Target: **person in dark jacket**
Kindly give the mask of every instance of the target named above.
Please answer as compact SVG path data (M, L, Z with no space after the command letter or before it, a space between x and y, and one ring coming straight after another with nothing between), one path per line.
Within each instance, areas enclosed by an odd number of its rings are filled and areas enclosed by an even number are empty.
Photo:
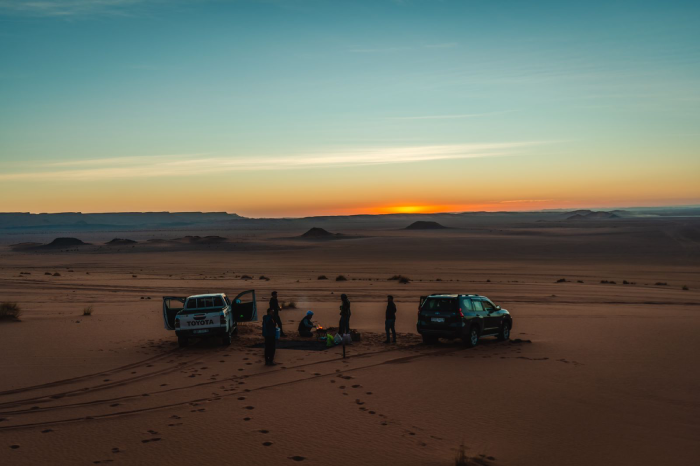
M350 328L349 324L351 313L350 306L350 302L346 294L342 294L341 297L340 316L339 329L338 333L343 334L350 333Z
M263 334L265 341L265 365L271 366L275 365L274 361L274 357L276 349L276 324L273 313L273 309L269 308L266 315L263 318L262 324L263 328Z
M307 337L305 338L313 337L312 330L315 326L311 320L313 315L313 311L308 310L305 316L299 324L298 330L301 337Z
M269 303L269 308L273 309L273 316L275 321L277 325L280 329L280 337L285 337L286 335L283 330L281 319L279 313L281 310L278 300L277 295L277 291L273 291Z
M390 343L390 331L393 336L393 342L396 343L396 336L395 325L397 308L393 300L393 296L389 295L388 300L386 311L385 319L385 323L386 339L385 343Z

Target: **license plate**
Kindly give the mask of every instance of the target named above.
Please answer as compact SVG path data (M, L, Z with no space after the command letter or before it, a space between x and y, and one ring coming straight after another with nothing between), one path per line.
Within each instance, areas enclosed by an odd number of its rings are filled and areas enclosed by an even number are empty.
M446 322L444 318L433 317L432 319L431 317L431 322L442 323Z
M197 334L207 333L209 331L206 329L202 329L198 330L195 330L193 331L196 335Z

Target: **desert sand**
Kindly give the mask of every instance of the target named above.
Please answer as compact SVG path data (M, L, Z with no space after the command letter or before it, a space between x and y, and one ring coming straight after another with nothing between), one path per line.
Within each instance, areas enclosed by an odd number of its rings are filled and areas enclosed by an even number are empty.
M513 465L694 465L700 452L700 249L698 220L612 219L593 223L564 221L554 224L500 218L469 224L439 220L450 229L408 231L406 222L317 225L348 237L334 241L297 241L312 224L308 221L250 229L46 232L5 235L0 240L0 301L17 301L23 310L20 321L0 320L0 465L77 464L410 464L449 465L462 445L474 464ZM362 341L349 346L344 360L338 347L320 351L278 349L275 367L264 367L259 323L241 324L239 335L229 348L214 340L203 340L179 349L174 334L163 328L161 297L213 292L235 293L255 288L260 316L273 289L283 301L295 300L298 309L281 311L286 330L294 341L297 323L309 308L323 326L337 326L340 293L348 293L352 303L351 327L362 332ZM438 292L481 293L510 311L515 321L510 343L487 337L470 350L457 341L425 346L415 330L418 296ZM383 323L386 294L397 297L399 343L384 345ZM56 237L77 237L88 245L42 249ZM184 240L188 236L221 236L223 241ZM406 285L387 279L397 273L412 279ZM137 240L104 245L114 238ZM11 248L21 242L38 244L30 247ZM92 305L92 316L83 316L84 307Z

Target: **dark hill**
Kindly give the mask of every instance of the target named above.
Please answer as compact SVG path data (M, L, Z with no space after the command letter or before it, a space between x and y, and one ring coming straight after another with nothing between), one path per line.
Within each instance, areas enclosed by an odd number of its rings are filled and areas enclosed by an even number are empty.
M586 214L576 214L571 216L566 219L568 221L575 221L598 220L603 220L620 218L620 216L615 214L611 212L600 211L598 212L590 212Z
M72 247L88 245L90 244L76 238L65 237L63 238L57 238L44 247L57 248Z
M409 230L429 230L446 229L450 228L442 225L436 222L432 221L416 221L404 229Z
M130 239L128 239L116 238L104 244L111 246L115 246L132 245L137 243L138 242Z
M312 238L316 239L323 238L330 238L339 236L338 234L334 234L329 232L323 228L313 227L302 235L300 236L303 238Z

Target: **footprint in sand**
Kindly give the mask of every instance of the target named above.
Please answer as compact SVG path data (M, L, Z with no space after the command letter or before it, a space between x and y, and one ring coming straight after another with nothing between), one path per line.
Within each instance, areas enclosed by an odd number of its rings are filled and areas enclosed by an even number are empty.
M113 403L115 404L111 404L110 407L116 407L120 406L120 403Z
M260 429L262 430L257 431L263 434L265 434L269 433L269 431L265 429Z
M354 385L353 384L352 388L361 388L362 386L358 384Z
M245 421L249 421L252 419L249 417L247 417L242 419Z
M347 388L343 385L342 385L337 388L341 389L343 389Z
M174 419L179 419L177 420L181 419L181 417L177 415L174 415L169 418Z
M172 423L167 425L169 426L170 427L171 427L183 425L183 423Z
M10 445L10 448L13 449L19 449L20 447L20 445L16 444Z
M367 395L371 395L374 393L372 392L366 392Z
M264 442L263 443L264 446L269 446L273 445L273 443L268 441Z
M297 462L305 460L306 458L302 456L292 456L287 458Z
M241 396L236 399L240 401L247 399L246 398L245 396Z
M51 429L44 429L46 430L42 430L41 433L49 433L54 431Z
M120 448L116 447L113 447L111 451L112 453L116 454L121 452Z
M255 409L254 406L247 406L243 409L251 410Z
M142 440L142 443L147 443L161 441L162 439L158 437L154 437L156 438L146 439Z

